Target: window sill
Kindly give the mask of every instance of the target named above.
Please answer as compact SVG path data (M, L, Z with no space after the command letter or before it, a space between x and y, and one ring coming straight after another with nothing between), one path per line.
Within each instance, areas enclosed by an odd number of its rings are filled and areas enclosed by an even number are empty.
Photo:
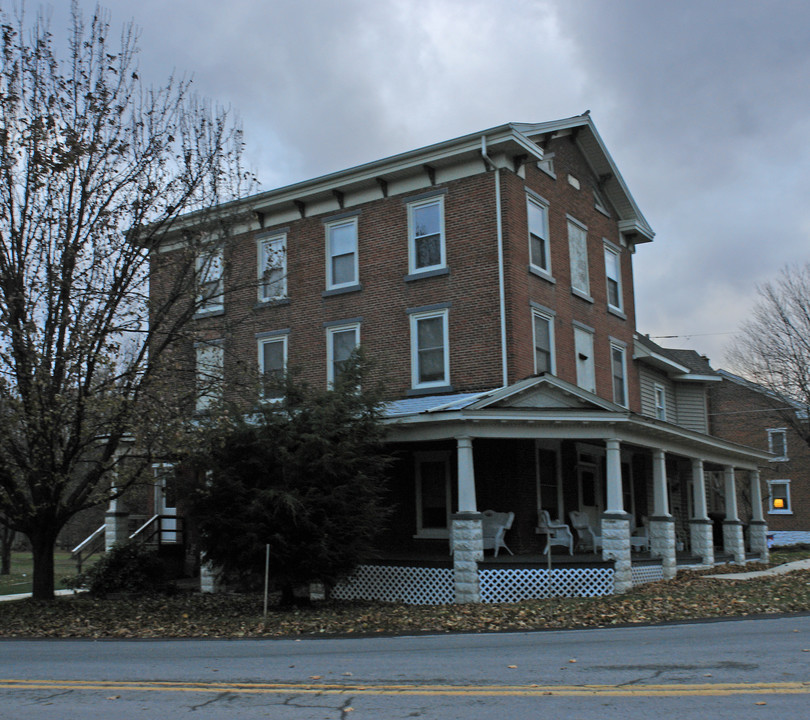
M321 293L322 297L328 297L350 293L355 292L362 291L363 287L361 283L358 283L348 286L330 289L326 290Z
M206 310L202 310L195 313L193 317L194 320L224 315L225 311L224 308L216 308L214 309Z
M573 295L583 300L592 304L594 303L594 299L587 293L581 290L572 287L571 291Z
M766 513L769 515L792 515L794 514L792 510L770 510Z
M550 273L538 267L529 264L528 269L529 273L530 273L555 285L556 281Z
M443 267L444 268L431 269L433 270L416 271L403 277L404 282L409 282L426 278L449 275L449 268Z
M781 456L783 457L777 457L771 458L767 461L771 463L780 462L788 462L789 458L785 456Z
M435 394L442 394L450 392L453 392L453 386L448 384L443 385L438 385L413 388L406 391L406 396L421 396Z
M260 300L254 305L254 309L258 309L270 307L275 307L289 305L291 300L288 298L271 298L273 299Z
M609 313L618 317L623 320L627 320L626 314L622 311L614 306L608 305L607 309Z

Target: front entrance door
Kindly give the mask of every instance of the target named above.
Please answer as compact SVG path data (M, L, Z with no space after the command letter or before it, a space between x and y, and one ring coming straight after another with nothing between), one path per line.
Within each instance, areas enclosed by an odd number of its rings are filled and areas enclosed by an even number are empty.
M177 543L177 528L176 487L174 467L170 464L163 463L152 466L155 480L155 514L161 516L160 523L160 543Z
M589 517L592 527L596 529L601 526L601 516L604 511L605 503L605 489L600 465L594 456L594 461L588 461L589 456L582 453L577 464L577 473L579 493L579 504L580 510L586 513Z

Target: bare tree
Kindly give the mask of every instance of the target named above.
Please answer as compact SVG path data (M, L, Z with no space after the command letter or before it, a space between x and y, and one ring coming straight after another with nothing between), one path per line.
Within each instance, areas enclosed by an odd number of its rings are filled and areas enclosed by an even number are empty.
M776 280L765 284L758 289L758 301L727 354L730 361L739 372L768 391L774 407L787 425L793 429L810 445L810 339L810 263L800 267L788 267L782 270Z
M33 549L35 599L54 595L53 553L57 534L71 516L122 492L141 476L162 443L178 434L171 427L181 415L177 395L163 392L160 367L176 360L170 351L197 311L211 301L211 289L204 288L205 267L200 265L201 249L227 242L228 230L212 209L239 195L249 176L240 169L241 135L228 113L194 97L188 81L170 78L162 88L145 88L138 77L136 31L128 24L113 48L107 14L98 9L86 22L74 1L67 56L59 58L47 23L41 14L31 23L1 13L0 70L0 513L11 528L28 536ZM194 219L194 233L182 236L184 253L173 253L174 273L165 282L158 304L149 298L149 268L168 241L176 243L189 212Z

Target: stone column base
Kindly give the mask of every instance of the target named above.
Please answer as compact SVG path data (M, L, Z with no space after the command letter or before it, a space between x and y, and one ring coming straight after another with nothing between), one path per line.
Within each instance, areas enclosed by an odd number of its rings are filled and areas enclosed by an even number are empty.
M714 566L713 528L712 521L708 519L693 519L689 521L692 553L700 557L703 565Z
M483 546L482 515L478 513L460 513L452 515L452 540L455 598L455 603L480 603L480 585L478 571L478 562L483 559Z
M129 526L129 513L125 512L109 512L105 514L105 551L109 551L115 544L126 542L129 536L128 528Z
M767 523L764 521L753 520L749 522L749 544L751 552L758 554L761 561L766 563L769 562L769 551L767 543Z
M210 562L208 562L201 555L200 576L200 593L214 593L223 590L223 585L220 570Z
M651 557L662 558L662 568L664 580L674 578L677 571L675 526L674 519L670 516L654 516L649 519L650 547Z
M742 522L738 520L723 520L723 533L724 551L733 556L734 562L741 564L745 562L745 551L742 526Z
M614 593L619 594L632 590L632 574L629 515L625 513L603 513L601 521L601 530L603 546L603 560L614 560Z

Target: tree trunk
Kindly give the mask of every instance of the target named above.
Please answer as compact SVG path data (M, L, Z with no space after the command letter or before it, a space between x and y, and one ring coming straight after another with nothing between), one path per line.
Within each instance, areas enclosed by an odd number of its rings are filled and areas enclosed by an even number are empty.
M48 600L54 598L54 556L55 536L51 533L38 533L28 536L32 546L33 558L33 598L37 600Z
M0 525L0 575L9 575L11 571L11 554L15 533L6 527Z

